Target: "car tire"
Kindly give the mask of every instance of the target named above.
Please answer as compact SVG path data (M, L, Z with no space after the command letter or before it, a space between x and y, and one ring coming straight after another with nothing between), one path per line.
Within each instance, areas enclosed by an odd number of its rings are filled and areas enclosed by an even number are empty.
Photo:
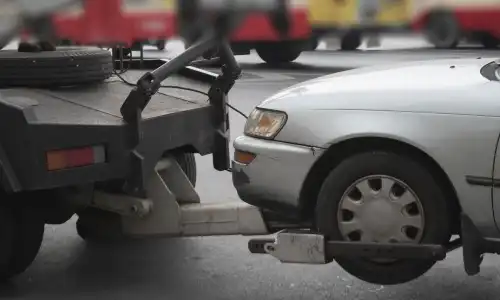
M427 19L425 24L424 33L426 38L435 48L440 49L452 49L457 47L462 37L461 27L453 14L448 12L436 12L430 14Z
M357 49L361 46L362 42L362 33L359 31L353 30L348 32L341 38L340 49L343 51L353 51Z
M12 209L15 222L13 248L14 251L9 264L8 274L11 278L24 272L34 261L41 247L44 235L45 223L41 214L37 211L35 206L25 203L19 203L19 205L14 205Z
M113 73L113 66L111 54L107 51L96 48L84 48L74 47L72 48L60 49L53 51L29 52L19 52L16 50L4 50L0 51L0 87L57 87L87 84L101 82L110 77Z
M302 52L304 47L301 42L279 42L270 44L260 45L256 47L256 51L260 58L268 64L271 65L276 65L288 63L292 62L298 58Z
M404 207L406 214L411 214L406 210L418 208L411 213L418 212L424 223L415 238L420 234L420 238L412 242L431 244L446 244L450 239L451 235L449 206L442 190L430 172L420 163L408 157L388 152L375 151L353 155L346 159L333 169L324 181L320 190L315 215L316 225L319 232L323 233L330 240L343 241L347 240L356 241L355 236L347 235L348 230L341 224L353 225L344 219L352 217L350 222L362 220L358 225L364 226L367 239L376 227L369 227L374 221L378 230L380 219L392 220L384 215L376 214L369 210L367 214L361 210L357 215L353 212L351 216L344 210L339 211L344 205L343 199L349 189L359 180L368 176L388 176L382 178L391 178L409 187L406 191L410 196L414 195L417 200L415 205L408 209L410 204ZM335 261L347 272L364 281L375 284L388 285L405 283L422 276L435 264L435 260L396 260L386 261L357 258L337 257L328 258ZM399 227L390 225L388 230ZM361 237L366 236L361 228ZM358 202L364 205L371 202ZM371 216L375 216L376 220L371 220ZM391 211L391 217L396 215ZM404 229L408 231L411 225ZM408 232L404 235L408 238Z

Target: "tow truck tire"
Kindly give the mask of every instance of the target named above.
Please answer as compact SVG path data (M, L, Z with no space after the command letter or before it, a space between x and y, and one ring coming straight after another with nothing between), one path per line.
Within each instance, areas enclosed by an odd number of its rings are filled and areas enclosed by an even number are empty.
M14 250L14 233L15 223L12 212L8 206L2 204L0 207L0 282L7 280L11 277L10 274L10 261L12 254Z
M196 186L197 176L197 167L195 157L193 153L174 153L171 155L173 155L179 165L186 175L193 186L194 187Z
M62 47L54 51L28 52L19 52L16 50L4 50L0 51L0 87L55 87L68 86L101 82L110 77L113 73L113 66L112 57L109 51L97 48L69 47Z
M44 234L45 224L43 217L36 211L35 206L20 204L13 207L13 214L15 222L13 248L14 252L12 254L8 271L10 277L16 276L24 272L34 261L39 251L42 244Z
M357 215L353 211L349 216L344 205L348 195L350 199L354 199L355 195L349 193L365 178L369 176L394 179L397 181L384 181L402 183L408 188L404 191L416 199L417 211L413 211L421 214L423 222L418 234L409 242L444 245L449 242L451 237L450 214L450 206L432 173L418 161L398 154L381 151L373 151L354 155L345 159L333 169L324 181L319 192L315 215L317 229L330 240L347 241L353 241L360 240L363 235L363 229L358 229L359 237L352 236L346 232L355 233L342 226L343 222L362 220L359 224L360 228L366 228L366 237L376 237L377 231L371 231L373 224L378 226L380 219L388 220L387 216L378 214L375 220L369 218L374 210L360 211ZM425 274L436 262L432 260L409 260L395 259L387 260L340 257L328 257L336 261L345 271L362 280L373 284L388 285L399 284L411 281ZM391 198L380 198L384 203L392 205L395 190L391 189ZM412 226L402 225L403 222L397 221L408 238L407 228ZM392 223L387 223L384 228L388 230L395 228ZM400 211L398 207L388 215L394 215ZM357 204L362 205L366 202L358 200ZM370 188L369 195L374 192L374 188ZM408 204L401 209L409 209ZM358 196L362 194L358 188ZM397 239L390 242L398 242Z
M120 239L121 235L116 235L121 233L121 216L115 213L92 207L88 207L77 213L79 217L76 223L76 230L78 235L84 240L90 242L99 242L103 241L107 242Z
M435 48L440 49L452 49L457 47L462 37L462 34L460 26L453 13L444 11L431 13L427 18L425 26L424 31L426 38Z
M293 41L289 42L282 42L274 43L270 44L260 45L256 47L256 51L260 58L268 64L272 65L276 65L288 63L292 62L298 58L302 52L303 48L302 43Z

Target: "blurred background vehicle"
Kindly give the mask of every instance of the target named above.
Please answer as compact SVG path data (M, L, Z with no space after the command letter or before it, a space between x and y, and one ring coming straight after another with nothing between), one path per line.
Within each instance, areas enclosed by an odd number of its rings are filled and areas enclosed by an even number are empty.
M340 48L343 50L356 50L362 43L363 35L369 33L378 33L399 31L409 31L411 4L412 0L393 0L389 1L377 0L309 0L309 19L313 31L313 35L317 38L327 35L335 35L340 37Z
M339 49L349 51L359 49L365 38L376 37L384 33L422 34L430 44L439 49L455 48L463 41L478 43L487 48L497 48L500 38L500 0L299 0L290 0L292 27L286 40L278 35L267 15L255 13L248 16L231 37L231 46L235 55L247 55L254 49L261 59L270 64L279 64L291 62L297 59L303 51L316 50L322 39L331 37L340 39ZM85 3L85 15L82 7L77 5L58 15L53 21L59 36L82 36L83 40L76 43L85 43L91 42L84 36L92 36L98 30L102 31L105 27L109 32L102 32L103 36L110 35L121 37L117 42L124 45L124 54L128 55L133 51L141 50L141 45L153 45L159 50L165 49L166 41L180 37L188 47L195 41L197 37L183 37L177 28L177 17L175 13L175 0L117 0L107 1L106 10L95 4L96 0L90 0ZM94 28L82 26L83 22L94 15L98 16L107 15L105 19L109 24ZM119 16L110 12L118 6L123 13ZM118 27L109 25L119 23L120 32L110 32ZM218 54L208 53L203 57L212 58ZM67 45L72 43L66 40L61 45ZM144 40L145 35L150 38Z
M413 30L423 32L429 42L437 48L454 48L458 46L461 41L466 40L480 43L484 48L496 48L500 40L500 1L496 0L419 0L412 3L412 26Z

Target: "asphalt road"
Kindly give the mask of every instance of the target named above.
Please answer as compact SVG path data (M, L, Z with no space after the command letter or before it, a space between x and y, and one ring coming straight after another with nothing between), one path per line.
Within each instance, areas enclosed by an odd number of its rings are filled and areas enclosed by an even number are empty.
M33 266L24 274L8 285L0 288L0 299L37 299L41 300L113 299L176 299L250 299L318 299L408 300L412 299L439 300L497 299L500 292L500 263L493 257L486 258L481 275L468 278L462 268L460 250L453 253L425 276L413 282L398 286L377 286L364 283L348 275L335 264L324 266L283 265L272 258L249 254L246 248L247 237L216 237L155 240L112 246L88 246L76 235L74 220L60 226L47 226L43 247ZM246 76L235 87L230 96L230 102L246 113L265 98L280 89L310 78L333 72L350 64L354 66L409 60L422 60L440 57L497 55L496 52L468 49L460 51L446 52L425 49L413 50L372 51L360 53L342 54L330 51L320 51L304 54L297 63L277 70L268 70L255 55L239 58L245 68ZM199 176L197 189L204 201L239 201L232 187L230 173L214 171L211 166L211 157L197 157ZM235 113L231 113L232 138L242 133L245 119ZM166 52L160 55L170 55Z

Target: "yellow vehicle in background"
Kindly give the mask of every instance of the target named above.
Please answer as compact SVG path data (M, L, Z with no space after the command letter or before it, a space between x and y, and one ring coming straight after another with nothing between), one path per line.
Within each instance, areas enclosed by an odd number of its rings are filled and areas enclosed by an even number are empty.
M412 2L417 0L308 0L309 10L309 21L316 37L333 34L341 36L341 50L355 50L362 44L362 38L364 33L410 30L411 26L412 12Z

